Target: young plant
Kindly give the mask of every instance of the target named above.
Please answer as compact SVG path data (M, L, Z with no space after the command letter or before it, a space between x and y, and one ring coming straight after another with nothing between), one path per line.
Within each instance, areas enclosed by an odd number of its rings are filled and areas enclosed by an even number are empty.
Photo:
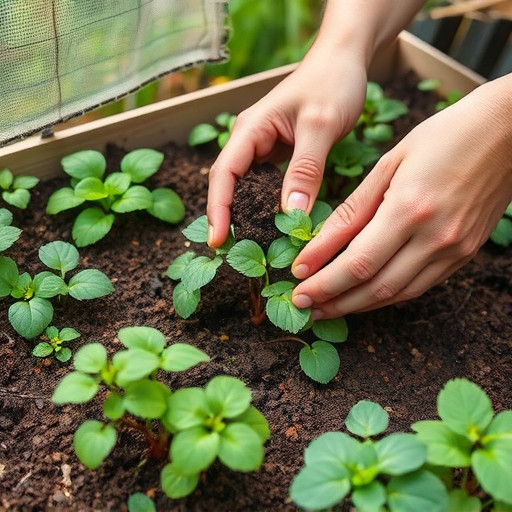
M185 210L180 197L170 188L158 188L151 191L140 184L157 172L163 160L163 153L150 149L137 149L126 154L121 160L119 172L112 172L105 177L107 162L100 152L92 150L81 151L64 157L61 161L63 169L71 178L71 186L57 190L49 198L46 209L48 214L54 214L77 207L85 203L94 205L86 208L79 213L72 226L72 236L77 246L81 247L93 244L105 237L112 228L116 214L144 210L158 219L174 224L178 223L184 218Z
M10 247L17 241L21 234L22 230L18 228L11 225L13 218L13 216L10 211L4 208L0 208L0 252L4 251Z
M80 333L73 328L67 327L60 330L54 326L48 326L44 332L43 341L37 343L32 352L35 357L45 358L49 356L53 353L58 361L62 362L66 362L71 358L72 354L71 350L67 347L61 346L65 343L67 343L80 337Z
M215 250L212 256L198 255L193 251L188 251L174 260L167 269L167 276L178 282L174 288L173 301L176 313L183 318L187 318L195 312L201 299L201 289L212 281L224 260L239 273L249 278L251 306L250 316L253 323L259 325L266 317L276 326L288 333L278 340L293 340L303 344L299 357L301 368L313 380L323 383L329 382L337 374L340 362L338 353L331 343L345 342L347 335L347 327L344 319L310 321L310 309L298 309L291 300L295 281L290 273L289 279L274 280L274 270L282 270L290 266L302 247L318 233L323 222L332 211L326 203L317 202L309 217L303 210L295 210L287 214L280 213L275 216L275 224L284 235L272 241L266 253L255 241L245 239L234 243L233 232L222 247ZM205 244L207 239L207 216L202 216L182 231L189 241ZM317 339L311 343L296 335L311 329Z
M5 168L6 169L0 170L0 189L2 189L2 199L10 205L22 209L26 209L30 201L31 197L30 189L34 188L39 182L39 178L32 176L14 176L10 170Z
M505 247L509 247L512 243L512 203L510 203L501 219L499 220L497 225L491 233L490 238L491 241L496 244Z
M450 106L460 100L464 95L460 90L449 90L445 98L441 100L436 103L435 110L438 111L442 110L447 107ZM435 91L439 89L441 82L439 79L424 79L417 83L417 88L422 91Z
M92 469L98 468L115 446L118 429L125 426L143 434L148 444L148 457L171 460L161 471L161 484L164 492L171 498L181 498L191 493L197 486L200 476L217 458L230 469L246 472L258 469L263 462L264 444L269 437L268 423L263 416L251 403L251 392L241 380L228 376L216 376L209 381L204 388L194 387L173 391L163 382L158 379L159 371L172 372L184 371L210 359L204 352L188 344L178 343L167 346L165 337L159 330L149 327L139 326L120 329L118 336L125 349L117 352L109 361L104 345L97 343L88 344L79 349L74 357L74 371L63 378L55 390L52 400L56 404L90 402L104 387L103 413L106 421L86 420L77 430L74 437L74 447L77 456L84 465Z
M196 146L208 143L216 140L219 148L222 149L229 139L234 123L236 119L236 115L235 115L225 112L218 114L215 118L215 124L201 123L192 128L188 136L188 146Z
M41 334L52 321L54 310L51 299L56 297L63 298L68 295L78 300L87 300L101 297L113 292L114 288L107 276L97 269L87 269L77 272L66 281L67 273L78 266L79 256L77 249L70 243L59 241L54 241L40 247L38 254L41 261L54 272L46 270L38 273L32 277L26 272L20 273L16 262L8 257L0 256L0 298L11 296L15 301L9 308L8 314L10 323L16 332L25 338L30 339Z

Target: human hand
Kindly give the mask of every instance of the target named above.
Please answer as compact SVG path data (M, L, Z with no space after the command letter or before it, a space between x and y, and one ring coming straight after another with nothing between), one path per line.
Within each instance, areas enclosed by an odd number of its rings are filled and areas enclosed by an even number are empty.
M334 59L329 53L312 49L295 71L261 100L237 116L230 138L210 169L207 214L209 225L208 244L213 247L221 246L227 236L230 223L230 206L232 202L235 182L244 175L253 162L273 161L278 162L292 156L282 186L282 210L300 208L309 213L316 198L321 182L327 154L334 143L351 129L357 120L363 105L366 91L366 71L363 59L349 49L341 50Z
M471 259L486 240L512 198L512 82L512 75L484 85L454 105L438 113L415 128L393 149L382 158L355 192L328 218L320 232L301 252L295 260L292 270L296 277L304 280L294 289L293 302L298 307L312 307L312 318L333 318L353 312L366 311L419 296L432 286L442 282L455 271Z

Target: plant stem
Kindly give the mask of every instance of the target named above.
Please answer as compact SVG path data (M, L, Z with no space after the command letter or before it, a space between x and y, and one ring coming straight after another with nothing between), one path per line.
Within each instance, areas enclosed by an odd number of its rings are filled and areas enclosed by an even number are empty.
M277 338L276 338L269 340L266 341L270 342L289 341L296 341L304 345L305 346L310 347L310 346L307 342L300 338L296 336L285 336Z

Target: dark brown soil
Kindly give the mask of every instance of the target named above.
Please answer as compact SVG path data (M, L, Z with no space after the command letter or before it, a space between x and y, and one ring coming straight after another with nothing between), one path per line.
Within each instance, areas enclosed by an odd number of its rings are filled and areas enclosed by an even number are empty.
M99 268L113 280L116 290L112 296L82 303L70 302L66 308L56 311L54 322L58 327L74 326L83 336L70 345L75 351L82 343L102 341L111 353L120 347L115 333L123 326L148 325L161 330L171 342L189 342L211 355L211 363L171 377L171 387L204 385L213 375L226 374L241 378L253 391L254 403L268 419L271 430L264 466L256 473L240 474L216 463L204 476L196 491L186 499L171 502L160 492L158 463L145 460L144 444L129 430L123 431L111 456L97 471L86 470L77 460L72 449L73 432L88 417L102 419L99 403L53 407L50 397L58 381L70 370L70 365L31 357L32 343L15 334L7 320L8 301L3 299L0 326L0 511L124 511L128 496L137 491L147 492L159 503L159 510L189 512L289 512L296 509L288 500L288 485L301 466L304 447L315 437L326 431L341 429L349 408L361 399L374 400L389 410L392 431L405 431L413 421L435 417L436 397L443 384L452 377L465 377L485 388L497 411L512 408L511 378L512 362L512 251L485 245L474 260L441 285L412 302L348 317L349 340L338 348L341 359L340 374L328 385L315 384L302 373L297 362L300 345L293 342L268 342L280 334L268 321L256 328L248 319L248 288L244 279L226 269L204 292L204 301L195 315L185 322L174 314L172 304L173 283L164 274L169 263L187 248L180 229L205 211L208 169L214 155L166 145L163 169L147 185L172 187L184 198L188 218L176 228L142 214L120 215L112 232L102 242L81 250L81 266ZM51 192L69 180L58 178L37 186L27 212L15 212L15 224L23 229L22 239L4 254L15 258L20 268L34 273L42 269L36 254L40 245L55 239L71 241L70 230L74 212L48 217L43 210ZM405 80L398 82L413 112L408 120L400 123L399 137L431 112L433 101L405 86ZM123 151L112 147L108 156L113 170Z

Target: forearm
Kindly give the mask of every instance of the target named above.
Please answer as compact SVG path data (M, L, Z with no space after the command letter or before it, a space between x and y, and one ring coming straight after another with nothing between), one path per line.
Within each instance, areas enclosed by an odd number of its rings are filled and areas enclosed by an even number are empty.
M373 56L378 49L390 43L407 26L426 0L407 0L406 2L394 0L327 0L324 15L318 36L311 51L331 54L340 50L351 49L368 66Z

